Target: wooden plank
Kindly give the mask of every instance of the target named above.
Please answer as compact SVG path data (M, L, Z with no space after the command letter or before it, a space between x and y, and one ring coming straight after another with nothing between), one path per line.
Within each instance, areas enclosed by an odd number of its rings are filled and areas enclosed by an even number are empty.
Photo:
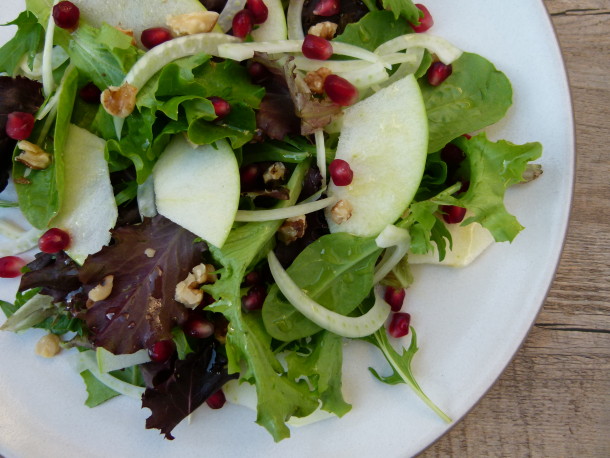
M577 168L575 194L569 233L559 269L543 309L524 346L502 376L477 407L448 434L421 455L425 457L454 456L610 456L610 144L610 2L606 0L544 0L557 32L569 73L575 114L577 143Z

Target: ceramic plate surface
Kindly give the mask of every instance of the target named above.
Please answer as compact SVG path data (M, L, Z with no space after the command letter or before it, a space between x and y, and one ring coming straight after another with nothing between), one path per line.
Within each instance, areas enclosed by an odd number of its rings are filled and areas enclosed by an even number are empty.
M463 50L480 53L494 62L511 79L514 89L514 105L505 119L488 130L491 139L505 138L517 143L540 141L544 146L544 176L532 183L509 190L506 205L526 228L512 244L498 244L489 249L469 268L462 270L440 267L417 267L415 284L408 292L408 309L418 333L420 350L414 360L414 372L425 393L457 421L482 397L506 366L527 334L551 283L565 236L571 196L574 158L572 116L568 86L556 38L541 1L462 0L458 2L426 0L436 22L431 32L446 37ZM342 419L332 419L292 430L292 437L276 445L264 429L254 423L255 412L233 404L213 413L205 406L174 430L175 441L167 441L155 430L143 429L148 410L142 410L137 401L120 397L92 410L82 405L86 397L83 383L64 357L46 360L34 355L33 346L43 332L32 331L24 334L0 333L0 453L8 458L19 457L209 456L222 457L249 456L282 457L328 456L393 457L413 455L429 445L449 428L405 386L388 386L375 381L366 368L372 365L383 372L389 368L374 348L357 342L347 347L344 368L344 395L354 408ZM12 21L23 8L24 0L4 1L0 13L0 23ZM18 283L4 279L0 283L0 297L11 301ZM4 43L14 32L3 27L0 38ZM11 212L0 209L3 216Z

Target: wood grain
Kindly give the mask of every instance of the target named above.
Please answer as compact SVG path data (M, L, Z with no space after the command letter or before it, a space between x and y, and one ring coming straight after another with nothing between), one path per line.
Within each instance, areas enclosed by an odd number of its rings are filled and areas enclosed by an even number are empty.
M423 453L421 457L460 456L487 456L610 457L610 0L544 0L556 30L568 71L575 113L577 148L577 175L571 220L565 247L557 274L544 306L526 342L500 379L472 412L451 431Z

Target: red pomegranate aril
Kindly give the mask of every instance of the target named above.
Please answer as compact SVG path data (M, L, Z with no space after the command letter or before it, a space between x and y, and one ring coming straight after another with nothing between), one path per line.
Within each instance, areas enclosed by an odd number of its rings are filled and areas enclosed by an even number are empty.
M343 160L339 159L335 159L330 163L329 168L330 175L333 182L336 186L346 186L352 183L353 177L353 172L347 162Z
M446 80L452 73L452 65L446 65L441 62L436 61L432 64L428 70L427 75L427 79L429 84L433 86L438 86Z
M323 38L313 35L307 34L303 41L302 48L302 52L304 56L310 59L322 60L326 60L330 58L333 53L333 49L331 43L327 40Z
M80 98L87 103L92 104L100 104L101 91L94 83L90 82L84 86L80 89L79 94Z
M263 283L263 279L261 274L257 271L251 271L251 272L247 274L244 278L244 285L247 286L252 286L256 285L261 284Z
M21 112L13 112L8 115L5 130L7 135L14 140L24 140L29 137L34 127L35 122L35 118L31 113Z
M399 289L395 289L389 286L386 289L384 297L385 301L389 304L393 312L398 312L401 310L406 293L405 288Z
M263 181L262 177L262 173L259 169L256 164L250 164L245 166L240 169L240 184L242 191L251 191L256 189L260 184L261 186Z
M70 1L61 1L54 6L52 10L52 14L55 24L62 29L73 30L77 27L80 15L79 8Z
M462 162L466 157L464 153L460 148L453 144L449 142L441 151L441 158L449 167L453 168L457 168Z
M217 118L222 118L228 115L231 111L231 107L229 103L225 100L216 96L207 98L212 102Z
M406 336L409 332L409 328L411 317L409 313L400 312L393 314L388 328L388 332L393 338L398 338Z
M169 340L162 340L157 342L150 347L148 351L150 357L153 362L162 363L168 361L175 351L175 345L173 341Z
M232 23L232 32L235 37L241 38L245 38L252 30L254 23L253 14L248 10L244 9L237 12L234 17Z
M449 224L456 224L462 222L465 216L466 209L461 207L449 205L440 206L443 213L443 219Z
M270 75L269 71L266 66L260 63L261 62L256 62L250 61L247 66L247 71L252 81L257 84L263 81Z
M57 253L68 248L70 244L70 235L66 232L58 228L51 228L44 233L40 238L38 242L38 246L41 251L47 253L52 254Z
M473 136L467 133L466 133L462 135L464 137L468 140L470 140L472 137Z
M186 322L183 327L186 334L192 337L202 339L210 337L214 334L214 325L209 321L201 317L197 316L191 316Z
M147 49L151 49L173 38L169 29L161 27L155 27L143 30L140 38L143 46L147 48Z
M206 399L206 402L208 406L212 409L219 409L223 407L226 402L226 398L222 390L218 390L218 391L214 393Z
M358 100L359 94L357 88L345 79L335 74L331 74L326 77L324 83L324 89L329 98L334 102L342 106L349 106L354 104Z
M415 25L411 24L411 26L416 33L421 33L426 31L432 27L434 23L433 19L428 9L424 5L420 4L415 4L415 6L423 12L424 16L419 19L419 25Z
M245 310L249 311L260 310L262 307L266 297L267 293L266 288L262 285L256 285L251 287L247 294L242 297L242 305Z
M252 13L253 24L262 24L267 20L268 16L268 8L265 3L261 0L247 0L246 4L246 8Z
M340 13L340 0L319 0L316 6L313 11L314 15L325 17L332 16Z
M16 256L6 256L0 258L0 278L15 278L21 275L21 269L27 264L24 260Z

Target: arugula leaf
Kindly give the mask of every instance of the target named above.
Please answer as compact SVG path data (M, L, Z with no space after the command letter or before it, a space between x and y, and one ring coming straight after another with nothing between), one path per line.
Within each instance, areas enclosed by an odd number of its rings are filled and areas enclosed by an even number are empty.
M368 13L361 19L357 22L347 25L344 32L333 40L336 41L352 44L366 49L373 52L378 46L394 38L408 33L412 33L412 30L408 23L401 19L390 11L374 11Z
M333 333L324 331L314 335L306 345L309 354L303 354L302 350L289 352L286 356L286 361L288 368L288 377L296 380L303 376L308 377L309 382L313 386L322 402L322 409L335 414L341 417L352 408L344 399L341 390L342 383L341 374L343 355L343 338Z
M6 301L0 300L0 308L8 319L20 308L29 300L40 292L40 289L33 289L28 291L22 292L18 292L16 295L15 302L12 304Z
M429 143L428 152L432 153L438 151L451 141L463 134L476 131L492 124L502 119L512 103L512 90L509 79L486 59L478 55L470 53L463 53L461 57L452 64L454 72L442 84L436 87L430 85L424 77L419 81L429 120Z
M11 25L16 25L18 29L14 37L6 43L0 49L0 73L5 72L11 75L15 75L23 56L28 55L30 64L41 45L44 34L44 28L39 24L35 15L28 11L25 11L20 14L16 20L2 25L6 26Z
M478 222L490 231L497 242L512 241L523 228L514 216L508 213L504 205L504 197L506 189L510 186L523 181L523 174L527 167L528 162L540 158L542 151L542 147L538 142L521 145L516 145L506 141L493 142L487 139L486 134L482 133L469 140L463 136L452 142L466 154L470 170L470 185L467 192L459 199L459 205L467 208L474 214L464 221L462 225Z
M394 14L395 19L397 19L401 16L406 19L409 23L417 25L419 23L419 19L423 16L423 12L416 7L411 0L382 0L382 4L384 8L391 10Z
M304 249L286 271L300 288L306 290L309 297L328 309L346 315L353 311L368 295L373 285L373 274L376 261L381 251L373 238L361 238L345 233L336 233L322 236ZM273 338L284 341L290 341L313 335L322 329L303 315L289 303L274 284L270 289L264 304L262 314L266 329Z
M411 326L411 342L408 349L403 349L402 354L397 352L390 343L385 328L382 328L371 335L363 338L362 340L369 342L381 350L392 370L392 374L388 376L381 376L374 368L369 368L372 374L379 380L388 384L392 384L405 383L410 386L420 399L447 423L451 423L451 419L434 404L425 394L416 381L412 372L411 365L412 360L418 349L416 334Z

